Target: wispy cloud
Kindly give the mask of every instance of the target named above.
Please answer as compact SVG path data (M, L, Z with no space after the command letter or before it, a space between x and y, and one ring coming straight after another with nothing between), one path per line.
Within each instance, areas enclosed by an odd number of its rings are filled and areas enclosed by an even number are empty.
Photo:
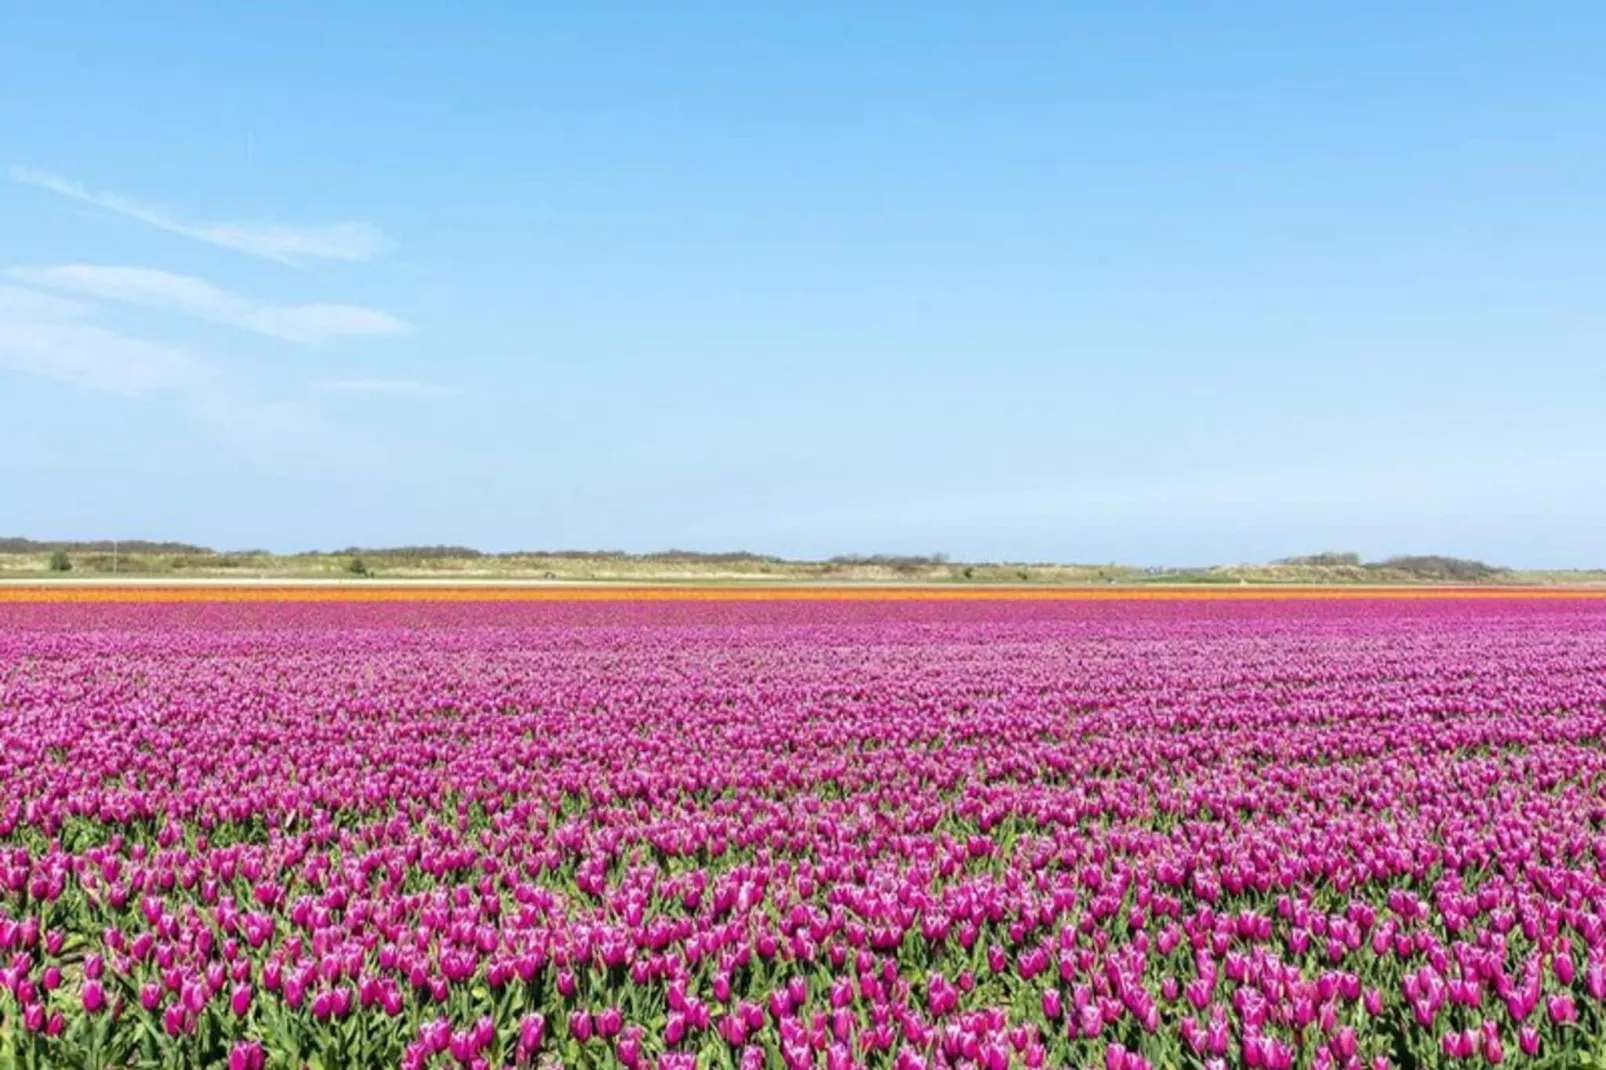
M250 399L237 395L212 367L177 348L129 337L92 322L96 310L90 305L0 283L0 369L44 377L111 394L137 398L163 391L178 398L191 417L229 446L264 459L322 459L334 454L367 461L378 456L367 441L328 425L314 407L299 401Z
M315 344L337 338L405 334L410 325L382 311L360 306L336 304L315 304L280 306L261 303L220 288L204 280L150 268L73 264L44 267L20 267L7 270L8 277L32 286L38 286L183 313L301 344Z
M425 396L456 395L462 393L461 388L409 380L371 379L328 381L317 384L319 390L328 393L359 395Z
M166 210L119 194L92 190L80 184L49 173L22 167L11 167L10 178L201 242L284 263L318 259L361 261L371 259L388 249L392 244L379 228L360 222L339 222L325 225L303 226L251 221L196 223L183 222Z
M95 311L87 305L15 287L0 285L0 367L70 382L97 390L135 397L159 389L193 386L207 378L207 370L179 349L128 337L88 321Z

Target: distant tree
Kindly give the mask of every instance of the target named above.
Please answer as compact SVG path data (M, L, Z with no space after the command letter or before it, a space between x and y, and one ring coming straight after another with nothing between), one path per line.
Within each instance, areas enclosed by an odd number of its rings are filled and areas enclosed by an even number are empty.
M368 576L370 571L364 559L361 555L355 555L349 559L346 567L348 572L358 576Z
M174 553L209 554L214 552L207 548L184 543L137 540L49 541L45 542L17 537L0 537L0 553L41 553L61 548L70 552L110 552L120 547L121 551L131 553L170 554Z
M1305 566L1356 567L1362 564L1360 555L1352 552L1325 551L1321 553L1283 558L1272 563L1280 565Z
M1482 561L1437 555L1401 555L1368 565L1369 568L1392 570L1409 574L1420 579L1459 582L1480 582L1500 575L1510 570L1490 565Z
M826 563L833 566L870 566L887 568L900 573L912 573L942 567L949 562L948 554L916 555L874 554L870 555L851 554L836 556L828 559Z
M57 549L50 555L48 568L51 572L66 572L71 571L72 565L69 555L65 549Z

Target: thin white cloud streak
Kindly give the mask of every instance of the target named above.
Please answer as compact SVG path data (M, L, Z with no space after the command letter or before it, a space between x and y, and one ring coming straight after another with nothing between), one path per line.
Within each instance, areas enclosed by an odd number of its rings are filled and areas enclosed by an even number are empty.
M71 264L45 267L16 267L5 272L10 278L26 284L182 313L308 346L338 338L395 335L409 331L409 324L378 309L342 304L315 304L280 306L261 303L222 289L202 279L150 268Z
M409 380L360 379L356 380L327 381L316 384L321 392L354 395L397 396L436 396L457 395L462 393L460 388Z
M22 288L0 284L0 318L17 319L24 318L56 321L82 319L93 313L93 307L81 302Z
M216 246L283 263L317 259L356 261L370 260L390 248L392 244L380 229L366 223L348 221L316 226L303 226L251 221L192 223L181 221L166 210L118 194L91 190L80 184L49 173L22 167L11 167L9 176L15 181L35 187L130 218L165 231Z
M128 337L86 321L94 310L83 304L0 284L0 367L63 381L96 390L127 396L137 396L161 389L193 386L208 378L207 370L179 349Z

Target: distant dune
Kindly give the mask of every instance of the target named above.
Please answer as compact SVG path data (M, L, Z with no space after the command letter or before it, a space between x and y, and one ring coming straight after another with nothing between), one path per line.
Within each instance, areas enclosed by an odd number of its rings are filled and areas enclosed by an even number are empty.
M855 554L818 561L794 560L745 551L711 552L676 550L637 554L614 551L528 551L491 553L457 546L350 547L336 551L273 553L259 550L221 551L186 543L137 540L52 541L0 538L0 581L124 578L261 581L318 580L550 581L574 583L890 584L1138 586L1178 584L1324 586L1379 585L1453 585L1508 586L1606 584L1606 570L1521 570L1441 555L1408 555L1367 562L1357 554L1333 552L1286 558L1268 563L1168 567L1042 562L965 562L938 555Z

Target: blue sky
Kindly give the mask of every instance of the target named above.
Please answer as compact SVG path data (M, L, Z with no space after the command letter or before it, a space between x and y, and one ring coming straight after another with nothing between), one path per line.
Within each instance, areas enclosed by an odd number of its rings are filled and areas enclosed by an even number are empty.
M163 538L271 549L449 542L488 548L744 548L795 555L944 551L959 557L1191 563L1336 549L1451 552L1520 565L1606 565L1606 8L1598 4L434 4L81 4L14 5L0 29L0 535Z

